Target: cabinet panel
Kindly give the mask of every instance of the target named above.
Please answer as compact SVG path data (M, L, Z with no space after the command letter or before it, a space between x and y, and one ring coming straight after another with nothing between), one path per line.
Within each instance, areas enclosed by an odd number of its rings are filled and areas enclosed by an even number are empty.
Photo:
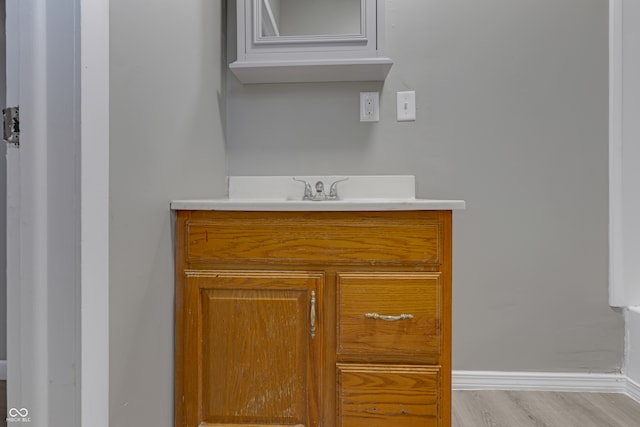
M384 365L352 365L338 364L338 427L441 427L439 412L440 400L440 368L435 366L428 367Z
M306 363L308 350L305 345L307 329L303 327L308 317L305 301L307 292L298 290L230 290L213 288L202 290L203 367L203 419L209 422L294 422L305 418L305 402L301 397L306 397Z
M187 225L188 236L186 254L189 261L229 263L239 261L268 264L324 262L334 264L356 264L364 262L382 264L439 264L441 257L440 224L394 220L392 217L382 218L371 216L360 221L354 221L347 217L338 218L321 215L285 216L273 217L266 221L261 217L246 217L241 221L226 219L220 222L213 220L190 220Z
M191 380L184 391L191 403L188 426L209 425L234 425L261 424L317 426L320 403L320 342L322 334L322 315L316 310L321 300L323 275L314 273L219 271L186 271L187 303L187 323L194 326L187 331L185 367ZM312 309L316 309L312 325Z
M439 273L343 273L338 275L338 355L359 355L371 357L380 356L398 356L396 357L438 355L441 349L442 288Z

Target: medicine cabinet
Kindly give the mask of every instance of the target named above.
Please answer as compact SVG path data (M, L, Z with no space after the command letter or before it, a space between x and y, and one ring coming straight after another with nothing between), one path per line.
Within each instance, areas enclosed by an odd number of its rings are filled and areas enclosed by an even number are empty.
M230 69L242 83L314 82L321 81L383 81L392 66L392 59L383 56L384 0L237 0L237 61L230 63Z

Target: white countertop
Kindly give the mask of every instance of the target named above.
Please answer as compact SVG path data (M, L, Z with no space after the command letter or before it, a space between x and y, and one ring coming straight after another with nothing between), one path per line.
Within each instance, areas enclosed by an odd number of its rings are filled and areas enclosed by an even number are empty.
M418 210L456 210L465 209L465 201L459 200L415 199L415 178L411 176L349 176L349 180L338 184L339 200L329 200L319 201L301 200L304 193L304 184L293 180L292 177L275 176L261 177L238 177L230 176L228 180L228 198L196 200L175 200L171 202L171 209L178 210L298 211L369 211ZM336 176L321 177L315 176L300 176L296 178L309 182L312 186L319 180L323 181L328 190L331 183L344 177Z
M262 199L258 200L220 199L212 199L210 200L176 200L171 202L171 209L176 210L226 210L249 211L381 211L404 210L456 210L465 209L465 202L461 200L402 199L389 199L385 200L373 199L368 200L364 199L357 200L325 201L318 202L312 201L290 201Z

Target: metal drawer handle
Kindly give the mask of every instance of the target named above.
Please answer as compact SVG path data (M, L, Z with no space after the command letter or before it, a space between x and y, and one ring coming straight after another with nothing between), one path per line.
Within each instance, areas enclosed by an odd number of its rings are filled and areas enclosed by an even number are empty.
M314 339L316 335L316 295L315 291L311 291L311 298L310 319L310 328L311 338Z
M366 313L365 318L381 320L388 321L395 321L408 319L412 319L415 317L411 314L402 314L395 316L387 315L383 315L376 313Z

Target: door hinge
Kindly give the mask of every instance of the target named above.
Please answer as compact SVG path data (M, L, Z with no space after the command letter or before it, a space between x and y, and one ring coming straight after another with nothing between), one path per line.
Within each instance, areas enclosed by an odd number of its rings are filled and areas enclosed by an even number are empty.
M19 146L20 140L20 127L19 110L19 106L14 107L8 107L2 110L3 112L4 123L3 138L5 142L13 144L16 146Z

